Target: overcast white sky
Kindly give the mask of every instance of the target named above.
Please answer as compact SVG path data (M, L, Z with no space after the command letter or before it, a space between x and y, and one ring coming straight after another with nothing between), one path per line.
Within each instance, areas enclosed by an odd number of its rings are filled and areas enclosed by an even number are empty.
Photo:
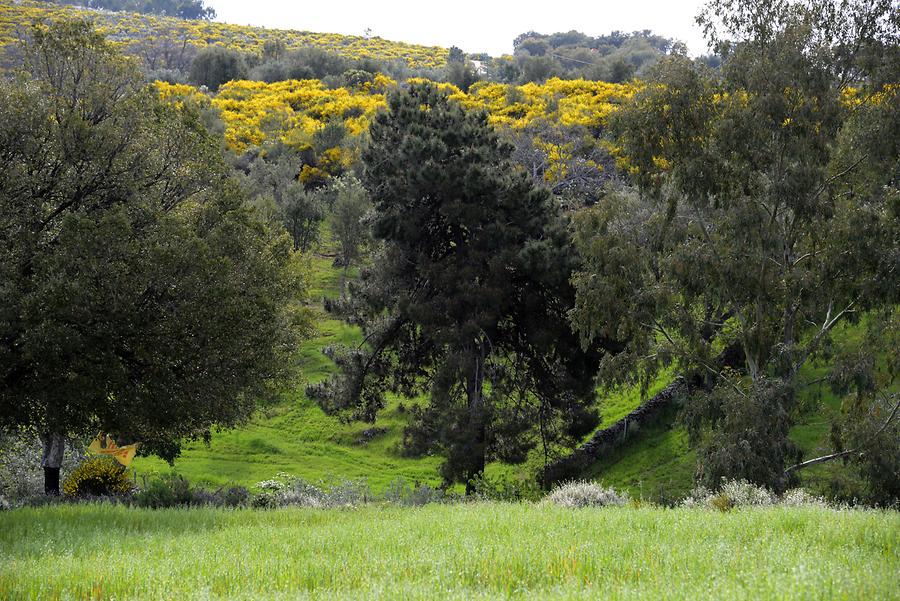
M207 0L205 5L214 7L218 14L217 20L237 24L358 35L370 28L373 35L392 40L447 47L455 45L470 53L487 52L493 56L512 52L512 41L518 34L532 30L542 33L576 30L595 36L616 30L627 31L649 29L658 34L684 41L693 55L706 53L706 46L694 20L705 0L606 0L579 1L565 0L519 0L515 2L491 2L487 0L443 0L436 2L401 0L340 0L304 2L265 0Z

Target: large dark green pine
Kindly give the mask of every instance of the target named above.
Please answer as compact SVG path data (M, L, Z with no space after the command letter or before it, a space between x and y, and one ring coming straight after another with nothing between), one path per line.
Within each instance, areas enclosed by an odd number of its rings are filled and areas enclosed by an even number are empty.
M367 340L361 348L335 354L342 372L317 392L324 408L374 420L388 390L407 396L424 395L428 400L415 408L404 438L410 452L441 452L447 459L442 471L446 480L471 483L482 474L488 459L521 460L540 442L549 457L557 442L577 439L597 424L592 379L599 353L582 351L567 322L567 312L573 305L574 293L569 281L575 265L565 220L548 191L537 188L510 160L510 147L500 142L482 113L467 112L433 86L421 83L391 96L388 110L378 116L371 127L371 143L364 154L365 182L375 205L373 237L382 244L372 266L352 289L352 299L344 309L363 329Z

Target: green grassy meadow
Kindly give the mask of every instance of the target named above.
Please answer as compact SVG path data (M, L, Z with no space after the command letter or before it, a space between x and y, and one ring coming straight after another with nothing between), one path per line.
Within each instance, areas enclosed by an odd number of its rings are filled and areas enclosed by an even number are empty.
M900 571L900 514L893 512L807 508L747 508L724 513L709 510L633 507L571 510L543 504L478 503L407 508L371 506L340 510L290 509L271 511L198 509L153 511L106 505L59 506L0 513L0 599L222 599L373 598L432 599L510 598L661 599L898 599L897 575Z

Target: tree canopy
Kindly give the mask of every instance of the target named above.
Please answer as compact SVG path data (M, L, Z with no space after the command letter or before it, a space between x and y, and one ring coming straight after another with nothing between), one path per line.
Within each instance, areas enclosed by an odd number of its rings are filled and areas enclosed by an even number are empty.
M577 274L578 302L573 321L585 341L614 331L626 335L629 351L607 361L601 373L611 382L628 373L651 374L670 360L708 375L713 391L699 395L685 408L686 425L701 447L699 476L713 484L728 476L783 488L793 474L783 471L799 454L788 438L802 368L826 350L834 327L863 313L891 313L900 298L898 199L900 94L895 83L886 84L885 73L898 74L898 20L889 3L792 3L770 0L713 2L700 19L725 58L719 75L679 55L664 60L652 70L648 83L613 119L618 154L641 192L613 195L579 219L577 242L587 266ZM738 372L720 369L712 358L728 345L737 345L743 358Z
M117 11L126 11L175 17L192 20L212 20L216 18L215 8L204 6L204 0L49 0L58 4L72 4L89 8Z
M0 425L62 435L95 434L99 429L144 444L143 450L172 459L183 437L208 437L211 429L244 421L272 384L288 375L299 314L291 307L303 289L288 235L259 221L229 177L217 141L206 131L196 111L162 102L154 88L144 86L138 70L85 22L75 21L34 29L26 50L27 72L0 82L0 273Z

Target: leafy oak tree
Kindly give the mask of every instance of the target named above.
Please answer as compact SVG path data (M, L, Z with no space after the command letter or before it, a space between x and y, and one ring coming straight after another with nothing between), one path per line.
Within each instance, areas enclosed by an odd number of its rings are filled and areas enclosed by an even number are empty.
M206 132L198 114L162 103L153 88L144 86L138 70L85 22L76 21L35 28L25 50L26 70L0 84L0 426L40 434L51 456L44 459L49 492L57 492L60 448L65 437L92 435L102 430L129 441L142 441L142 449L172 460L183 438L209 437L212 428L231 426L247 418L258 400L288 374L298 317L291 304L302 289L287 234L270 228L249 211L237 185L231 184L216 141Z
M596 425L593 377L600 351L582 352L565 318L575 298L569 279L576 264L565 221L548 191L533 186L527 175L510 161L511 147L499 141L483 113L467 112L430 84L417 84L389 97L389 111L379 114L371 127L371 142L364 154L365 184L374 203L373 236L380 249L343 307L350 319L362 326L366 341L357 349L332 350L341 372L325 385L310 390L326 410L373 421L390 391L407 397L426 396L425 402L415 405L405 436L406 449L413 453L438 452L447 457L441 471L448 482L465 481L469 492L491 457L520 462L539 443L549 456L554 442L577 440Z
M575 277L579 300L572 320L586 342L614 331L629 340L627 352L606 360L601 373L610 382L624 373L649 375L671 358L708 376L713 391L694 395L684 414L692 439L700 445L698 476L714 485L722 477L741 478L782 489L792 479L800 452L789 439L803 367L827 351L835 327L862 314L891 314L900 298L898 203L898 153L900 18L889 2L808 2L716 0L699 18L724 61L718 74L681 56L671 56L652 70L648 83L613 119L620 155L628 164L641 194L615 194L579 219L577 243L587 266ZM721 370L712 357L729 345L741 349L742 370ZM857 365L875 366L874 358Z

